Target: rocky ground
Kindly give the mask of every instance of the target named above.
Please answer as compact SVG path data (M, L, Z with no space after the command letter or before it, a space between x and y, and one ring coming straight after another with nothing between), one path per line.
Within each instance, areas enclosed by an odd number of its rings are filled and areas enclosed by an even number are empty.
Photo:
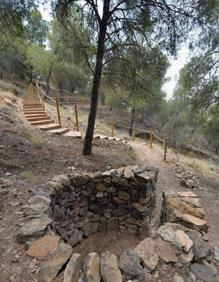
M81 140L72 140L59 137L52 137L29 126L21 114L21 101L15 97L0 107L0 232L0 281L11 281L20 282L39 281L39 270L43 258L35 258L26 254L27 247L17 242L17 232L25 222L22 210L23 205L28 204L30 199L39 192L47 190L47 182L55 176L72 170L83 171L104 171L108 169L127 165L144 163L160 168L157 186L157 199L156 208L152 222L152 227L154 231L158 225L162 200L162 193L171 190L175 192L191 190L200 197L200 202L204 209L209 227L208 238L210 243L215 246L219 246L219 203L218 190L216 184L197 172L193 172L174 156L169 154L168 164L162 161L162 151L158 145L152 150L142 142L138 141L131 144L132 148L126 145L116 145L112 143L106 145L96 144L93 156L85 158L81 153L83 144ZM132 253L140 242L141 245L142 238L136 238L132 235L127 235L126 238L117 233L95 235L74 248L74 253L79 254L72 257L64 275L72 275L73 266L81 262L81 249L84 251L82 257L87 269L92 269L92 265L98 264L100 252L102 261L111 261L113 268L118 275L118 263L120 271L124 274L124 261L134 260L139 271L146 267L139 262L140 256ZM171 264L165 262L159 257L159 267L154 269L150 272L144 273L144 280L136 281L183 281L188 273L184 273L186 269L175 262ZM59 238L47 237L46 242L40 242L41 247L43 243L48 247L46 255L52 250L56 250L54 256L58 261L60 252L65 265L72 252L68 245L61 244ZM194 272L208 273L212 278L212 271L215 273L217 265L214 259L215 268L209 273L208 256L206 262L208 269L202 267L205 261L201 263L201 269L199 265L194 266ZM109 282L105 276L107 265L100 263L103 270L102 279ZM58 274L56 281L63 281L63 273ZM162 249L164 242L158 241L158 245ZM88 257L84 259L84 253L91 253ZM100 244L100 240L110 243ZM91 275L90 270L83 273ZM48 232L47 236L55 236L49 233ZM154 245L150 241L148 245ZM113 248L117 243L117 249ZM197 265L201 262L197 259ZM218 253L216 248L215 257ZM129 278L134 279L132 274Z

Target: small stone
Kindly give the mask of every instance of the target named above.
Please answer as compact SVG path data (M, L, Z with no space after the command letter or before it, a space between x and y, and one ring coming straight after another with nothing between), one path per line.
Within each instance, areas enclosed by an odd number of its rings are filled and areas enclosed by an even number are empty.
M72 253L72 249L71 246L62 242L61 242L57 248L55 252L50 260L46 262L43 262L39 270L39 281L46 282L51 282L55 278L62 267L67 261L70 257Z
M174 282L184 282L184 280L181 276L176 273L174 276L173 281Z
M214 274L211 268L205 265L196 263L191 265L191 269L192 273L196 276L196 278L200 279L201 281L210 282L215 282L214 275Z
M82 262L82 256L80 254L74 253L71 258L67 265L65 270L64 273L64 282L78 282L81 275L81 269L80 269Z
M200 259L207 258L211 253L211 248L208 242L203 241L202 238L201 234L198 231L194 230L190 230L189 232L188 230L188 235L193 242L193 247L194 261L199 261Z
M184 191L182 192L178 192L177 194L181 197L189 197L198 198L198 196L194 193L190 191Z
M83 232L80 230L76 229L72 234L68 241L68 242L71 246L75 246L76 244L82 240L83 236Z
M133 251L128 249L128 250L123 251L120 257L119 262L119 266L122 271L131 278L136 278L141 274L142 270L141 264L140 263L140 259L138 255Z
M160 238L155 241L156 245L156 248L159 258L164 261L168 263L171 262L177 262L177 259L174 248L168 243Z
M20 242L25 242L34 238L38 238L43 235L44 232L46 228L52 221L50 218L46 217L41 217L43 218L37 218L30 221L23 225L20 229L17 234L17 241Z
M103 198L104 195L103 192L97 192L96 195L97 198Z
M194 229L206 231L208 230L207 222L206 221L191 215L187 214L183 214L181 218L184 222L188 223L189 227L193 228Z
M134 176L134 174L132 168L133 167L128 166L126 168L125 166L124 173L124 177L128 179L131 178L135 177Z
M96 186L96 191L101 192L105 192L106 190L106 186L101 183L98 183Z
M155 246L155 242L151 239L149 238L147 238L144 240L136 247L135 252L139 255L146 267L147 268L151 271L153 271L156 267L158 263L159 259L158 255L157 254Z
M122 276L120 271L118 267L118 263L117 258L115 255L107 251L101 254L101 275L104 282L122 282Z
M34 257L40 259L42 259L53 253L56 249L58 245L60 237L58 236L47 235L33 242L29 248L26 253L29 256Z
M118 197L123 200L126 201L128 201L130 197L130 196L127 192L123 191L119 191L119 193Z
M219 248L215 246L213 250L213 255L214 259L218 261L219 263Z
M86 259L85 268L85 273L86 281L89 282L99 282L101 281L100 270L100 258L98 254L94 252L93 253L89 253L89 254Z
M176 240L177 242L180 247L184 247L188 246L187 249L189 246L191 241L184 231L178 230L175 232Z
M145 207L140 204L136 202L137 203L133 203L132 206L134 209L141 213L144 213L145 211Z
M183 253L180 255L181 262L186 263L190 263L193 259L193 253L191 249L187 254Z

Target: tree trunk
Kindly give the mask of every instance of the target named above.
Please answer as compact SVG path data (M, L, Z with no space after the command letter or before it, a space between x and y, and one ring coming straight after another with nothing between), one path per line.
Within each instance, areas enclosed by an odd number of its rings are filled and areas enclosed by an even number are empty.
M59 83L59 91L61 95L62 97L63 95L63 82L61 80Z
M34 67L30 66L30 70L29 83L32 83L33 77L33 68Z
M53 63L52 63L49 68L48 74L46 78L46 94L49 95L50 89L50 81L53 69Z
M100 23L100 28L98 36L98 41L96 58L96 62L93 80L93 84L91 94L90 106L90 110L89 114L88 121L84 143L83 154L86 155L90 155L92 151L92 143L94 131L96 115L97 110L98 100L99 90L102 72L103 64L104 48L105 48L104 44L106 33L108 17L107 19L107 13L109 10L109 2L111 1L104 1L104 11L102 19Z
M0 74L0 79L3 79L3 71L1 69Z
M140 121L140 123L143 123L144 119L144 109L142 109Z
M133 105L131 112L131 117L129 130L129 134L131 137L132 133L135 120L135 108Z

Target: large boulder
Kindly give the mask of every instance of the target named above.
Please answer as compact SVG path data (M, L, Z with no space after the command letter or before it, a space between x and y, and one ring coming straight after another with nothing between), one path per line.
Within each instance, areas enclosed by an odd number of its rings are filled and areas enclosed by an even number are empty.
M34 257L39 259L43 259L54 252L58 246L58 245L60 238L59 236L50 235L46 235L35 241L34 241L28 249L26 253L29 256Z
M101 275L104 282L122 282L122 276L118 266L118 262L117 257L113 254L108 251L101 254Z
M128 278L136 278L140 275L142 271L142 267L140 263L140 257L133 251L129 249L123 251L120 257L119 262L119 266L120 268L125 274Z
M61 241L55 252L52 256L50 260L46 262L43 262L39 270L39 281L42 282L51 282L57 275L61 269L62 267L68 260L72 254L72 247L69 245L62 242Z
M146 239L139 243L140 244L136 247L135 251L141 259L146 268L150 271L153 271L156 267L158 263L159 259L159 258L156 251L155 243L152 239L148 238L146 238Z
M64 282L78 282L82 273L81 272L82 256L80 254L74 253L71 258L66 267L64 274Z
M45 234L44 233L46 228L52 221L51 219L46 216L42 216L44 217L36 218L34 219L23 224L23 225L19 230L17 234L17 241L20 242L24 242L29 241L40 237Z
M101 281L100 268L100 257L97 253L93 252L91 253L89 253L86 259L85 264L85 273L86 281L89 282L99 282Z

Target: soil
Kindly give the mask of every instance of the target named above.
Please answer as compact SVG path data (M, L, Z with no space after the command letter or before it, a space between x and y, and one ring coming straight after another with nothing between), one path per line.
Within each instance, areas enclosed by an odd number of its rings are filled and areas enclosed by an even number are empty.
M112 168L117 168L121 166L146 163L150 166L154 166L159 168L159 175L157 185L157 205L154 215L153 223L157 225L159 217L159 212L162 196L162 192L169 190L178 191L182 190L178 179L176 178L174 169L176 158L174 155L168 155L168 162L162 161L162 148L156 144L152 150L143 142L138 140L127 145L109 144L103 147L98 146L94 146L92 155L88 157L82 156L83 141L78 139L65 138L60 136L52 136L37 129L29 125L22 115L21 108L21 100L17 98L17 102L11 107L5 106L0 107L0 177L6 181L8 194L0 196L0 282L12 281L19 282L28 282L37 281L37 273L40 262L27 256L23 245L17 244L16 239L16 235L17 231L24 219L20 209L22 205L26 204L35 191L42 187L46 188L46 183L56 175L66 173L73 169L81 171L103 171ZM108 249L119 255L124 247L134 248L142 238L127 234L125 237L116 232L105 232L88 238L81 244L75 247L73 251L96 251L100 252ZM215 184L202 175L199 175L201 183L200 187L194 190L200 197L207 216L210 228L209 231L209 238L213 244L219 245L219 213L218 198L219 192ZM59 281L60 277L56 279Z

